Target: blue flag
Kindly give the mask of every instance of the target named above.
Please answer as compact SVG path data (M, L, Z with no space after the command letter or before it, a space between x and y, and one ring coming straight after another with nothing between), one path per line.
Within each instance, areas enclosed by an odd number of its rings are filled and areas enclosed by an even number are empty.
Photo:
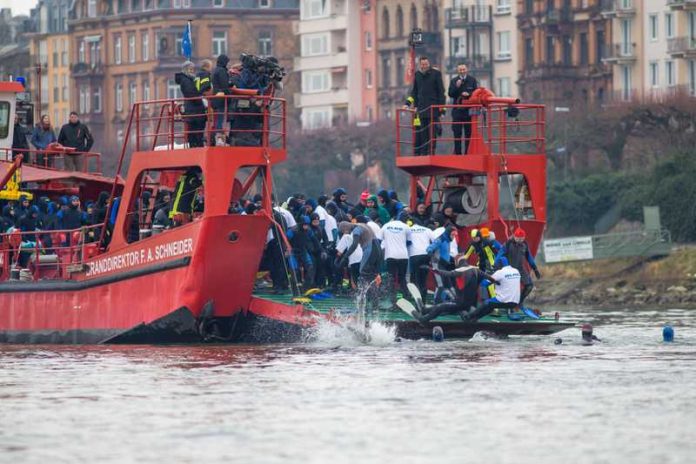
M182 40L182 55L186 57L190 61L192 54L192 42L191 25L191 21L188 21L185 27Z

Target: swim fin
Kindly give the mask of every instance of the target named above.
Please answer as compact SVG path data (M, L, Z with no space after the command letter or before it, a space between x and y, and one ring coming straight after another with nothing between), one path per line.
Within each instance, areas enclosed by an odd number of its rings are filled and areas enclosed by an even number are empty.
M409 292L413 298L416 304L416 306L419 312L423 312L424 305L421 293L419 289L416 285L412 283L408 283L407 288Z

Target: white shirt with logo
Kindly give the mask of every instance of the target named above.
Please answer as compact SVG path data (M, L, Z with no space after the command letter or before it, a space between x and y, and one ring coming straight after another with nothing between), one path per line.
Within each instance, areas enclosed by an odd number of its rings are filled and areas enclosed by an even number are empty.
M497 271L491 276L500 283L495 286L496 299L500 302L507 303L519 303L520 299L520 285L521 277L519 271L511 266L508 265Z
M407 241L411 240L411 230L407 224L397 220L393 220L388 222L382 227L380 232L382 239L382 247L385 251L384 256L385 259L408 259L409 255L407 245Z
M433 234L432 230L418 224L413 224L410 228L411 233L410 238L411 244L409 247L409 256L414 256L427 255L427 247L433 242Z

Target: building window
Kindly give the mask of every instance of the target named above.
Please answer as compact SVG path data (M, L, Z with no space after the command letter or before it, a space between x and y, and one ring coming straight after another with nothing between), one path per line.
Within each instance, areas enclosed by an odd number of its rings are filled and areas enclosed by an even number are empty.
M651 41L656 41L658 37L658 18L656 14L653 14L649 16L649 36Z
M570 36L563 36L562 41L563 39L563 64L569 67L572 63L572 40Z
M554 37L552 36L547 36L546 39L546 59L548 64L555 64L555 56Z
M79 112L82 114L86 114L90 112L90 108L89 99L90 99L89 88L88 86L82 85L79 89Z
M665 62L665 66L666 82L667 86L674 86L675 84L674 67L674 62L670 60Z
M389 58L382 58L382 86L386 88L391 87L391 62Z
M534 13L534 0L524 0L525 4L525 10L526 14L530 15Z
M605 35L604 31L600 30L601 31L596 31L596 36L595 40L596 46L596 52L595 63L600 64L605 56L605 51L606 47L605 42Z
M665 13L665 33L667 38L673 38L674 36L673 14L671 13Z
M123 90L122 85L121 83L117 83L115 89L115 103L116 111L121 112L123 109Z
M59 55L57 51L54 51L52 55L53 67L58 67L59 63Z
M397 7L396 16L396 37L403 37L404 35L403 13L401 6L400 5Z
M367 88L372 88L373 86L373 81L372 70L370 69L366 69L365 72L365 84Z
M399 87L404 85L405 71L405 59L402 57L398 57L396 63L396 83Z
M137 95L137 90L136 83L134 82L130 82L129 85L128 93L128 97L129 107L131 107L136 103Z
M213 7L224 7L224 0L214 0L213 3Z
M510 77L503 77L501 78L497 78L497 87L496 91L497 95L503 97L507 97L511 96L510 83Z
M372 122L374 117L373 113L373 109L371 105L367 105L365 108L365 112L367 120L371 122L371 120Z
M149 59L149 32L147 31L143 33L142 38L142 48L141 52L142 56L142 61L148 61Z
M134 63L135 61L135 51L136 47L135 42L135 34L131 33L128 37L128 62L130 63Z
M270 8L271 6L271 4L270 0L258 0L258 7L261 8Z
M101 87L97 87L94 91L93 96L93 112L96 113L101 113L102 111L102 98Z
M171 79L170 78L167 82L167 98L170 99L178 99L182 98L181 90L179 85L176 84L175 80Z
M153 4L154 0L144 0L143 9L144 11L148 11L153 9Z
M330 75L329 71L304 71L302 74L302 93L315 93L330 91Z
M624 101L629 101L631 97L631 68L627 66L622 66L621 71L622 89L621 96Z
M150 101L151 99L150 86L149 81L143 81L142 85L143 93L143 101Z
M621 22L621 36L622 40L621 45L621 54L624 56L629 56L632 54L631 31L631 19L623 19Z
M61 40L61 65L63 66L67 66L68 64L68 56L66 42L65 40Z
M80 40L79 48L78 53L78 62L83 63L87 62L86 61L86 45L84 40Z
M534 57L533 38L526 38L525 41L525 49L524 47L525 52L524 57L526 66L533 66L534 62ZM550 64L554 61L550 60Z
M313 34L311 35L304 35L302 39L302 48L301 52L302 56L315 56L328 54L328 34Z
M216 57L223 54L227 54L227 31L214 31L212 39L212 54Z
M68 92L68 76L64 74L62 78L61 100L66 103L69 99Z
M692 96L696 95L696 61L690 59L689 64L689 91Z
M453 56L458 57L466 57L466 45L465 36L455 37L452 40L452 50Z
M366 31L364 34L365 44L365 50L370 51L371 51L373 47L372 40L372 35L370 31Z
M94 68L97 64L100 64L100 43L101 42L97 41L95 42L91 42L89 46L90 60L90 62Z
M175 9L178 8L190 8L191 6L191 0L173 0L173 6Z
M58 84L58 76L54 74L53 81L53 101L54 103L58 103L60 95Z
M390 26L389 21L390 23L389 13L386 7L384 7L382 14L382 38L387 39L388 39L390 35L389 26Z
M589 62L589 49L587 33L584 32L579 34L580 44L580 48L579 52L580 56L579 55L581 65L587 65Z
M301 19L311 19L324 17L327 15L325 6L326 0L302 0L301 7Z
M273 56L272 32L268 30L259 31L258 42L258 51L259 55L266 56Z
M87 5L87 16L91 18L93 18L97 17L97 0L88 0Z
M317 108L307 109L303 111L304 120L303 125L304 129L312 130L331 127L332 110L331 107L325 107L323 108Z
M510 32L508 31L497 32L497 39L498 45L497 58L511 58L510 43Z
M649 63L650 81L652 87L654 88L659 86L658 65L659 64L655 61Z
M511 12L511 5L510 0L496 0L496 13L499 14L507 14Z
M183 56L183 52L182 47L183 38L181 37L177 37L175 41L175 45L174 54L177 56Z
M409 22L410 26L410 30L412 30L418 27L418 19L416 7L413 3L411 6Z
M120 65L122 61L122 41L121 36L117 36L114 41L114 62L116 65Z

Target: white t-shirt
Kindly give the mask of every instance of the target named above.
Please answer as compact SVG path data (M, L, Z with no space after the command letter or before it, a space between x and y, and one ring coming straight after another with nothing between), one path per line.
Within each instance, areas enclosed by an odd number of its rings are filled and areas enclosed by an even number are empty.
M381 230L378 224L377 224L373 221L368 221L366 224L372 231L376 239L381 240L382 240L381 234Z
M409 248L409 256L414 256L427 255L427 247L433 242L433 234L432 230L417 224L410 226L411 234L410 238L411 244Z
M338 223L334 217L327 213L325 221L325 229L327 237L330 242L334 242L334 230L337 230Z
M495 286L496 299L501 302L508 303L519 303L520 299L520 285L521 277L519 271L511 266L506 266L492 274L492 277L496 280L500 282L500 284Z
M385 251L384 256L385 259L408 259L409 256L407 246L407 242L411 237L411 231L408 225L398 220L393 220L386 223L382 228L380 233L382 238L382 247Z
M288 211L278 206L277 206L272 209L282 214L288 228L289 229L295 227L297 225L295 220L292 214Z
M344 234L339 240L336 248L337 252L342 254L352 246L353 242L353 238L351 234ZM357 246L355 250L349 257L348 261L349 265L355 264L361 262L363 253L361 247Z
M451 240L450 243L450 255L452 258L456 257L459 253L458 241L456 240Z

